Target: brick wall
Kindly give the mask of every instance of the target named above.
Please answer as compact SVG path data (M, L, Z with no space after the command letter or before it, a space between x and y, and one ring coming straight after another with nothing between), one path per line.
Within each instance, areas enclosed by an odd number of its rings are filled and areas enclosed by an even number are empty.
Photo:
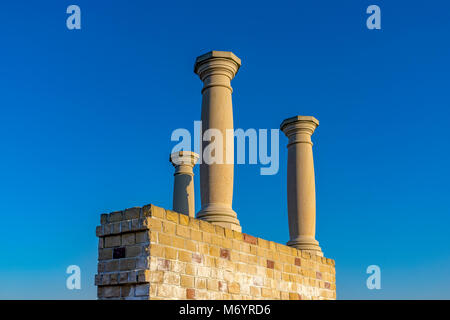
M317 256L283 245L221 227L168 210L151 205L138 207L101 215L101 225L97 227L96 233L99 238L99 252L98 273L95 280L98 287L98 299L336 299L334 260Z

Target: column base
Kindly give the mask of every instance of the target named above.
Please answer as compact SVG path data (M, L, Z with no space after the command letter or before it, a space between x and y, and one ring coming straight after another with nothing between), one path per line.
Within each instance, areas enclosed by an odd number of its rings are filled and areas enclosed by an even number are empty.
M225 205L219 204L206 204L208 205L202 206L201 210L197 214L197 219L203 220L211 223L217 225L240 232L241 232L242 228L240 225L236 212L230 207Z
M302 237L300 236L287 242L287 246L289 246L293 247L302 251L305 251L315 255L322 256L323 256L323 253L319 245L318 241L310 237Z

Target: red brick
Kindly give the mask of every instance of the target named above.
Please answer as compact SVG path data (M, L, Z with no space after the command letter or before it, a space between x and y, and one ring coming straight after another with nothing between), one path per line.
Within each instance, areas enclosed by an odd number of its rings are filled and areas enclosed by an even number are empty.
M300 258L295 258L295 265L297 266L301 266L301 262Z
M322 274L320 272L316 272L316 278L318 279L322 279Z
M158 264L157 269L159 270L163 270L168 271L170 268L170 261L165 259L158 259Z
M219 291L226 292L227 292L227 283L223 281L219 281L218 284Z
M220 249L220 257L226 259L230 260L230 253L228 249Z
M243 236L245 242L256 245L257 243L257 238L254 237L244 233Z
M267 260L267 268L274 269L274 261L270 260Z
M186 289L186 298L189 299L195 299L195 289Z
M201 263L202 261L202 256L200 254L194 253L192 255L192 261L197 263Z

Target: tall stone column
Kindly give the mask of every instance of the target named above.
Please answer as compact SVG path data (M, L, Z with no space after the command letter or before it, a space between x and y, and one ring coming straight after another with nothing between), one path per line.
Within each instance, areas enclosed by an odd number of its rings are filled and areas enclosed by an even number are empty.
M193 168L197 161L198 161L199 155L193 152L185 151L179 151L181 152L172 153L170 157L170 161L175 168L174 178L173 211L187 215L191 217L195 217L195 201L193 173Z
M324 256L318 242L315 238L316 212L315 185L313 156L311 136L319 124L318 120L311 116L296 116L283 121L280 128L289 139L288 150L287 185L288 217L289 225L290 239L287 245L319 255Z
M222 134L223 140L222 145L216 144L221 149L222 153L223 159L222 163L207 163L204 152L208 145L205 141L202 145L203 158L200 167L200 176L201 208L196 217L233 230L242 231L236 214L232 208L234 163L226 163L226 156L228 152L229 158L234 159L234 137L227 139L226 133L227 129L233 130L232 88L230 83L241 65L241 60L231 52L212 51L198 57L195 62L194 71L203 82L202 97L202 110L201 114L202 126L202 136L209 129L217 129Z

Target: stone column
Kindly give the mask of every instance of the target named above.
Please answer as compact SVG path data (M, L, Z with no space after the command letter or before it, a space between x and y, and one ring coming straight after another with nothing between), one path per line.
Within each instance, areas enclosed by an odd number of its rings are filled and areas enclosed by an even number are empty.
M287 185L288 215L290 240L287 244L298 249L308 251L317 255L323 256L321 249L318 242L315 238L316 205L315 194L315 182L313 157L311 136L319 124L318 120L311 116L296 116L283 121L280 128L289 139L288 150Z
M227 139L226 133L227 129L233 130L232 88L230 83L241 65L240 59L230 52L212 51L198 57L195 62L194 71L203 82L202 97L202 110L201 114L202 126L202 136L209 129L219 130L223 138L223 144L216 144L221 150L216 151L216 155L222 151L222 163L212 163L205 158L205 148L214 141L202 143L202 162L200 166L200 176L201 208L196 217L233 230L242 231L236 213L232 210L233 187L233 173L234 167L233 163L227 163L226 158L227 152L230 159L234 159L234 137Z
M185 151L181 151L170 154L170 161L175 168L174 179L173 208L173 211L187 215L191 217L195 217L195 199L193 173L193 168L199 157L199 155L193 152Z

